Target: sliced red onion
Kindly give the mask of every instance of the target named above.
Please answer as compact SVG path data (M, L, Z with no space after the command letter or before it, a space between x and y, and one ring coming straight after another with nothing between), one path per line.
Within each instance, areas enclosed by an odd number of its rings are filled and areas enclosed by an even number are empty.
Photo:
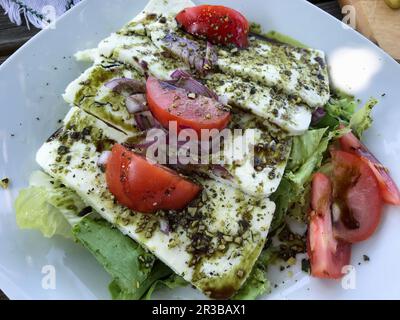
M130 144L129 145L130 148L135 149L140 149L145 151L146 150L157 141L148 141L144 140L144 141L138 143Z
M105 151L101 153L98 159L97 164L100 167L104 167L106 164L108 160L111 155L111 151Z
M142 69L145 73L148 71L148 63L145 61L143 60L139 62L139 64Z
M133 94L135 95L128 96L125 101L128 112L132 114L143 111L148 110L147 105L146 95L144 94Z
M201 74L203 74L212 69L216 62L217 56L215 48L211 44L207 44L205 48L195 41L187 38L181 37L173 33L169 33L161 40L166 50L167 50L173 55L178 57L192 68L196 70Z
M316 125L324 116L325 118L326 113L325 109L321 107L318 107L312 114L312 125Z
M176 87L184 89L189 92L193 93L214 99L218 101L218 96L214 92L204 85L198 81L193 78L190 74L185 71L180 70L176 70L170 75L174 80L167 82Z
M126 143L124 144L127 148L131 149L135 149L135 151L141 153L145 153L149 147L158 142L160 138L167 137L164 139L167 139L168 133L165 129L161 128L152 128L151 130L147 131L146 136L140 140L133 142ZM154 129L156 131L151 131Z
M117 78L105 83L105 86L115 92L120 94L124 91L128 91L130 94L141 93L145 93L145 84L142 82L134 79L126 78Z
M142 143L140 143L132 145L131 146L136 149L142 149L146 150L157 141L145 141Z
M229 179L229 180L233 178L233 177L226 168L221 165L212 165L211 169L213 174L224 179Z
M207 41L206 50L206 55L204 60L204 64L203 68L207 70L212 69L214 65L216 65L218 58L217 52L214 45Z
M154 118L150 111L142 111L144 112L135 113L134 116L135 121L139 129L143 131L146 131L153 128L162 128L161 124Z
M190 78L191 76L191 74L186 71L179 69L175 70L171 75L171 78L175 80L179 80L180 78L185 77Z
M169 235L170 231L170 227L168 221L165 219L161 218L160 221L160 231L165 234L168 235Z

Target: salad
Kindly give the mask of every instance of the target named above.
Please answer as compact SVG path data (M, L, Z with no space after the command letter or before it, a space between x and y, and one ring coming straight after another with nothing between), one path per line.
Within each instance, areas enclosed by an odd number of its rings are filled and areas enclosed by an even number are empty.
M112 278L109 288L112 299L150 299L157 289L191 285L211 299L254 299L272 291L272 286L266 275L268 267L280 261L293 265L300 253L308 257L302 261L304 271L317 278L340 279L350 263L352 244L367 240L377 229L385 204L400 205L400 192L388 171L360 140L372 123L371 111L378 101L372 98L360 109L355 98L331 88L327 61L323 51L311 48L275 31L264 33L259 26L231 8L211 5L196 6L189 0L151 0L141 13L119 30L100 42L96 48L78 52L75 57L92 65L67 87L63 97L71 107L61 126L38 150L36 160L43 170L32 173L29 187L21 191L15 203L17 224L24 229L39 229L46 238L60 235L75 241L90 251ZM301 231L293 229L292 221L305 227Z

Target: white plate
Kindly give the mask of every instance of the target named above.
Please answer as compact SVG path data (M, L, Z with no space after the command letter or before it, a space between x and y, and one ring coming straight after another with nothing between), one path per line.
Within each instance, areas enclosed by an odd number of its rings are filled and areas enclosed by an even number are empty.
M37 231L20 231L16 226L12 204L20 188L25 187L30 174L37 166L34 161L35 152L46 139L58 126L57 120L63 118L68 108L60 96L67 84L87 67L79 64L70 57L78 50L93 47L103 38L122 26L140 11L146 5L146 0L87 0L74 8L58 21L54 30L50 29L39 33L0 67L0 177L11 177L11 188L5 191L0 190L0 288L12 299L109 299L107 286L110 279L92 256L78 245L60 238L44 239ZM380 103L374 114L375 121L365 138L366 144L390 169L395 180L400 183L400 133L398 129L400 117L400 66L372 43L324 12L302 0L283 1L279 0L219 0L206 2L231 6L245 14L249 20L261 23L265 30L274 29L287 34L313 47L324 50L328 55L332 78L336 86L352 92L364 100L371 96L379 97ZM272 272L271 279L274 284L280 278L286 278L286 283L278 287L269 298L306 299L331 299L400 298L400 253L400 213L398 209L387 207L381 225L375 235L367 242L354 246L352 263L355 267L355 289L343 289L340 282L324 281L312 279L295 270L292 278L288 279L287 272ZM43 267L53 265L56 271L56 290L42 289ZM162 294L164 298L178 298L201 297L190 288ZM372 260L367 263L363 262L362 254L367 254Z

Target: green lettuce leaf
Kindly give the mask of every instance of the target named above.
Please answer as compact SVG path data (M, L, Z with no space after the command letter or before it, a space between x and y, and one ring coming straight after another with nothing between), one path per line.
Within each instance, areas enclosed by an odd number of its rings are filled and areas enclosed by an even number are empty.
M92 253L113 279L109 287L110 292L113 299L140 299L151 287L153 292L158 285L153 285L161 279L165 279L172 274L171 270L151 254L147 252L139 245L104 220L94 218L97 213L91 212L91 208L86 206L77 194L40 170L31 175L29 188L21 190L15 202L17 224L24 229L38 229L47 237L51 237L57 234L67 237L73 237ZM172 280L167 279L165 284L172 287ZM82 214L88 215L85 218L81 217ZM179 283L178 278L174 282Z
M372 124L373 118L372 120L371 113L373 108L378 102L375 98L371 98L365 105L352 115L351 119L350 120L350 127L353 133L360 139L365 131L370 128Z
M304 153L301 166L295 171L288 171L285 175L286 178L293 183L298 191L304 191L304 185L311 180L311 176L320 165L323 159L324 153L328 150L329 143L332 138L331 133L326 137L322 138L321 131L322 130L324 134L326 132L322 129L318 130L314 130L308 131L305 135L300 137L297 141L302 141L303 144L308 144L307 140L311 144L317 145L312 149L310 153Z
M357 107L357 103L354 97L343 93L337 93L329 102L325 107L325 110L333 117L340 121L349 122Z
M279 254L279 250L278 248L271 245L268 245L261 253L257 261L257 264L262 267L266 269L269 265L274 263L278 258Z
M51 237L57 234L67 237L71 237L71 227L68 222L60 212L48 202L48 193L46 189L42 187L31 187L27 189L21 190L15 203L16 215L16 219L18 226L22 229L36 229L42 232L45 237Z
M273 264L278 258L279 249L271 245L264 249L261 253L249 277L244 284L237 294L231 299L236 300L253 300L265 294L269 294L271 291L271 286L269 281L266 276L266 272L269 265Z
M154 284L160 281L159 279L164 278L173 272L166 265L161 262L157 260L153 266L152 271L146 279L140 284L140 288L134 289L130 288L126 288L124 284L122 287L120 282L116 280L112 281L109 286L109 290L113 300L134 300L143 299L143 295L145 295L147 300L148 292L146 295L145 291L149 292L151 290L150 296L155 289ZM168 287L172 289L179 285L174 286L172 285Z
M308 209L310 193L310 182L313 174L320 168L324 158L327 153L331 140L349 132L348 128L329 131L327 128L306 131L304 135L294 138L290 158L283 178L276 192L271 195L271 200L276 203L276 208L273 221L271 227L271 231L275 231L283 225L286 213L299 220L304 220Z
M271 200L276 203L276 208L270 231L275 231L284 224L285 215L291 213L296 217L303 217L303 209L306 205L308 198L307 185L311 179L312 175L322 162L323 156L328 147L330 139L329 135L325 137L327 130L325 127L324 129L309 130L304 135L294 138L290 158L283 178L276 192L271 196Z
M295 193L294 187L292 183L285 177L283 177L277 190L271 195L271 199L276 205L274 216L270 228L270 233L273 233L279 230L284 223L286 214L289 212L289 209L292 204L295 203L298 197Z
M112 227L108 222L87 217L81 220L73 229L73 233L77 241L92 253L98 261L113 278L109 288L111 294L113 299L135 300L141 298L157 280L168 277L172 272L169 268L159 261L150 253L144 250L140 245L121 233L120 231Z
M327 130L327 128L322 128L324 129L310 130L300 136L293 137L292 149L286 170L293 172L298 170L302 166L309 160L320 146L321 141Z
M357 102L354 97L344 93L340 92L336 92L329 101L324 107L326 114L317 124L312 127L317 128L329 128L332 130L336 129L341 123L348 125L352 116L357 108Z
M186 281L181 277L175 274L173 274L164 280L159 280L155 281L144 296L143 299L146 300L150 300L153 293L157 290L164 287L171 289L174 289L180 287L187 286L188 282Z
M249 277L244 284L237 294L231 300L254 300L263 295L271 292L271 286L269 281L266 276L266 270L257 263L253 269Z
M371 112L373 108L378 102L376 99L372 98L362 107L356 111L359 101L356 101L354 97L340 92L336 92L325 107L326 115L312 128L329 128L329 130L334 130L338 128L339 124L343 124L350 127L355 134L360 138L365 130L366 130L371 126L372 122Z
M72 191L53 179L48 175L40 171L32 173L30 180L30 187L25 189L21 190L15 202L16 218L18 226L22 229L36 229L42 232L45 237L51 237L55 235L60 235L66 237L71 237L71 224L81 219L76 215L86 207L80 198Z

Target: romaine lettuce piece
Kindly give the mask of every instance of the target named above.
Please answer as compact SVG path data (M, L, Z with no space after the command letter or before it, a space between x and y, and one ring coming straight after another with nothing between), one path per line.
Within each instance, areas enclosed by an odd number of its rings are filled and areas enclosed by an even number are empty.
M48 201L48 193L46 189L42 187L31 187L20 191L19 195L15 203L16 215L16 219L18 226L22 229L38 229L46 237L51 237L57 234L67 237L71 237L71 227L68 222L59 211L58 209L51 205Z
M373 108L378 102L375 98L371 98L365 105L352 115L352 116L350 120L350 127L352 131L360 140L364 132L365 131L370 128L372 124L373 118L372 120L371 113Z
M302 212L301 208L306 205L308 197L307 184L311 179L313 172L320 166L324 154L328 147L331 137L324 137L327 130L325 127L324 129L310 130L303 135L293 139L293 144L290 159L283 178L277 191L271 196L271 200L275 202L277 206L271 228L273 230L278 229L284 222L284 218L292 209L296 209L296 212Z
M269 294L271 291L271 286L266 276L266 270L258 264L253 268L253 269L249 277L244 284L237 294L231 300L254 300L261 296L265 294Z
M326 115L312 125L313 128L329 128L330 130L334 130L341 124L348 125L350 121L351 117L354 113L357 107L357 102L354 97L344 93L340 92L335 92L327 104L323 108Z
M293 172L297 171L301 166L309 160L316 151L320 144L323 137L327 130L327 127L322 129L308 131L302 135L293 138L292 148L288 163L286 170Z
M333 97L325 107L326 111L332 116L338 120L342 122L349 122L357 107L357 103L354 97L343 93L337 93L335 97Z
M139 299L158 281L171 275L172 271L166 266L128 237L125 236L118 230L104 220L94 219L95 214L81 199L77 194L45 173L38 171L31 175L29 188L21 190L19 195L15 202L17 224L23 229L39 229L45 237L51 237L58 234L69 238L73 237L91 252L113 278L109 287L112 299ZM87 218L81 217L90 214ZM153 286L152 292L157 287Z
M356 101L354 97L337 91L324 108L326 115L313 126L313 128L327 128L330 130L336 130L340 124L350 127L356 135L360 138L365 130L366 130L371 126L372 122L371 112L373 108L378 102L376 99L372 98L368 100L368 101L363 107L356 111L359 101Z
M189 283L183 279L183 278L176 274L173 274L164 280L158 280L155 282L153 284L146 293L143 298L145 300L150 300L153 293L158 289L163 288L161 287L166 287L170 289L173 289L184 286L187 286Z
M48 175L40 171L32 173L30 180L30 187L21 190L15 202L16 218L18 226L22 229L36 229L42 232L45 237L51 237L55 235L60 235L66 237L72 237L71 228L71 224L81 219L78 215L87 207L75 193L58 182Z
M104 220L93 219L88 217L81 220L73 229L73 233L77 241L90 251L104 268L113 278L109 288L111 294L113 299L134 300L141 298L157 280L168 277L173 272L169 268L155 258L152 254L147 252L138 244L128 237L124 235L117 229L113 228L113 226Z
M284 221L285 214L290 214L299 220L304 220L309 201L309 184L312 178L313 173L319 169L328 150L329 145L333 138L337 138L346 133L349 132L349 128L333 130L329 131L327 127L323 129L310 130L303 135L298 137L294 137L290 159L283 178L276 192L271 196L271 200L275 202L277 206L271 228L271 230L275 230L281 226Z

